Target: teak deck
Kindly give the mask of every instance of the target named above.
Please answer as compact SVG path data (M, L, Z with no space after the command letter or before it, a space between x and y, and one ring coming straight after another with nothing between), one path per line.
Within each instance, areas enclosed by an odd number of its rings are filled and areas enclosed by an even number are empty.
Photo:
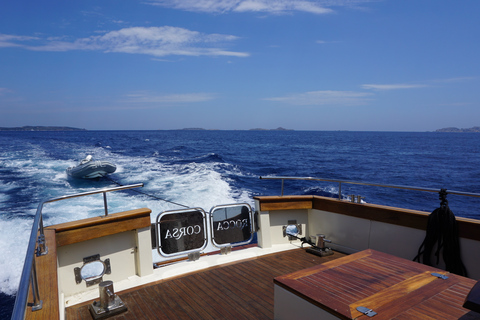
M301 249L289 251L256 258L224 266L220 266L181 277L165 280L158 283L117 293L127 306L129 311L108 319L274 319L274 289L273 278L310 267L345 256L336 252L333 256L319 257L308 253ZM66 313L66 319L92 319L87 307L91 302L67 308Z

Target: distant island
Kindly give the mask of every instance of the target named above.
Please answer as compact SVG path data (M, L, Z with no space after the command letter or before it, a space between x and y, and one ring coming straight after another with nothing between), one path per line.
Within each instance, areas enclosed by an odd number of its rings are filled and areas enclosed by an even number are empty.
M86 131L86 129L75 128L71 127L67 127L47 126L24 126L22 127L0 127L0 131Z
M460 129L455 127L450 127L436 130L435 132L449 132L468 133L476 133L480 132L480 127L476 126L475 127L469 128L464 128Z
M275 129L267 129L259 128L249 129L249 131L293 131L293 129L286 129L282 127L279 127ZM202 131L206 130L211 131L215 131L218 129L213 129L197 128L193 127L195 128L184 128L179 130L194 131ZM241 130L235 130L238 131L243 131Z
M250 129L250 131L293 131L293 129L286 129L282 127L279 127L275 129L264 129L260 128Z

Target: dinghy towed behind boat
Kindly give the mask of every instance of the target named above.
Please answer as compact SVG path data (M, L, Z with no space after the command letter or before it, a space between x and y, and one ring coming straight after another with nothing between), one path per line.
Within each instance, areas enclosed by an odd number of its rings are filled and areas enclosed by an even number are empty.
M92 157L93 156L89 155L84 159L76 166L67 168L66 171L68 175L74 178L81 178L88 179L99 178L111 173L115 172L117 166L107 161L92 161Z

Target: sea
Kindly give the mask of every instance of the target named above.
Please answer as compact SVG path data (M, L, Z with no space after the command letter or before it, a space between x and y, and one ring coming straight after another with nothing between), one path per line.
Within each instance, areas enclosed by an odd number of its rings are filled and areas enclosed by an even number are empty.
M158 130L154 131L0 131L0 276L0 319L10 319L34 216L39 202L56 197L121 185L144 183L140 193L132 190L108 193L109 212L117 212L134 208L147 207L152 209L152 222L161 211L189 207L201 207L207 211L215 205L245 202L254 205L253 197L263 195L281 195L281 180L266 180L259 177L308 177L380 184L410 186L440 190L480 193L480 133L412 132L293 131L273 130L218 131L214 130ZM431 212L440 205L439 193L347 184L341 186L342 199L352 194L361 196L363 202L407 208ZM44 224L48 225L103 215L103 196L97 195L47 204L44 208ZM94 160L105 160L116 164L117 170L107 178L80 180L68 177L65 170L75 165L87 155L92 155ZM338 197L339 184L335 182L288 180L284 184L284 194ZM480 219L480 199L449 194L447 198L450 207L456 216Z

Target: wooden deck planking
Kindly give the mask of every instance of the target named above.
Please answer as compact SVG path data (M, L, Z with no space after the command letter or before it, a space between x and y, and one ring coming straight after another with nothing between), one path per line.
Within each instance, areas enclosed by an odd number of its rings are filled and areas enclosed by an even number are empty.
M298 249L243 261L224 266L214 267L207 270L172 279L163 280L156 284L146 285L136 289L117 293L127 306L129 311L108 319L245 319L273 319L274 301L273 294L274 290L273 278L278 276L314 266L344 256L339 253L323 258L307 253L302 249ZM67 308L66 319L90 319L88 308L90 302Z
M262 313L264 308L252 292L252 288L259 289L246 280L248 278L240 278L236 277L235 273L228 270L232 270L232 268L228 268L227 270L221 270L224 268L217 268L209 274L204 273L200 274L206 284L211 282L210 289L215 287L219 289L219 293L215 297L215 304L213 308L225 310L225 316L230 315L243 318L249 317L249 312ZM237 310L237 306L242 306L244 305L249 307L244 310ZM227 303L222 306L225 295L228 297Z
M226 309L217 309L219 302L217 301L223 298L221 293L217 296L213 295L212 288L213 290L213 285L206 286L202 285L200 281L200 277L192 277L191 281L186 281L182 279L181 283L187 291L192 297L196 295L197 301L201 301L204 303L197 306L200 308L204 308L211 318L216 319L222 318L226 314L233 317Z
M177 301L171 298L170 292L168 287L162 287L158 285L144 288L146 291L153 290L157 295L152 296L153 304L158 310L156 313L159 319L179 319L188 317L185 312L177 302ZM132 311L128 311L128 313L133 313ZM157 303L154 302L157 301Z
M208 284L210 290L214 293L212 296L215 297L215 307L221 309L226 318L233 318L237 317L240 319L246 319L248 316L248 310L243 308L232 310L231 306L237 305L239 299L232 290L227 288L215 278L209 279L207 275L202 273L203 274L199 274L199 277ZM217 301L221 299L222 303L220 305Z
M266 319L269 315L269 308L270 304L265 300L263 295L257 295L258 290L258 286L255 286L251 283L247 283L243 281L244 279L237 278L233 283L233 288L235 294L241 299L243 303L249 306L253 309L251 313L260 319ZM231 308L235 308L234 304ZM255 290L251 289L255 288Z

